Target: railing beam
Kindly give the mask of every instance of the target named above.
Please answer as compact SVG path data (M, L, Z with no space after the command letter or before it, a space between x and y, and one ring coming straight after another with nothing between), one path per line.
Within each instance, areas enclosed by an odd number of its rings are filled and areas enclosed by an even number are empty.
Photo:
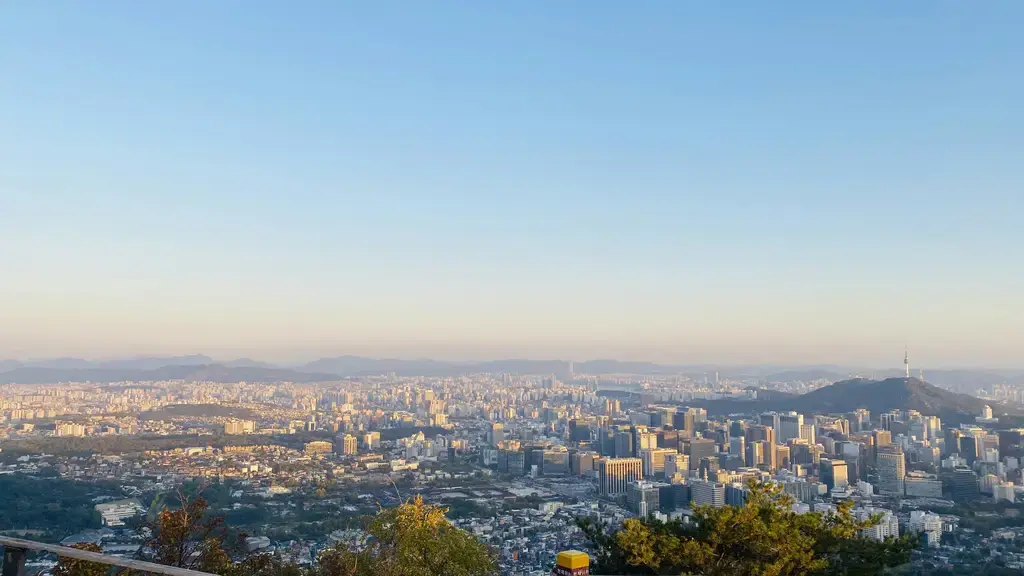
M27 550L43 551L70 558L112 566L116 566L153 574L160 574L168 576L214 576L207 573L198 571L137 560L124 558L57 545L10 537L0 536L0 546L5 547L3 571L0 576L24 576L25 554Z

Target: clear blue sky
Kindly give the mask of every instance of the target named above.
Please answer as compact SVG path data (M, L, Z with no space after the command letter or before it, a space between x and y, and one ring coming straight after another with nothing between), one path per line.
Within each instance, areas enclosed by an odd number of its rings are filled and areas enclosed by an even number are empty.
M786 2L282 2L181 0L172 2L4 2L0 13L0 357L87 356L192 352L286 360L344 353L455 358L518 356L576 358L609 357L698 362L853 362L900 366L905 341L914 359L929 365L1024 365L1024 3L1017 1Z

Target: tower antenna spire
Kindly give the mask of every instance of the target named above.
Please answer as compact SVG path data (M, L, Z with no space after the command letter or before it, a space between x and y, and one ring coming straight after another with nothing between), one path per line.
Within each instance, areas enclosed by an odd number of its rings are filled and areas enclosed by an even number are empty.
M910 377L909 359L908 350L907 346L905 344L905 356L904 360L905 368L905 377L909 379Z

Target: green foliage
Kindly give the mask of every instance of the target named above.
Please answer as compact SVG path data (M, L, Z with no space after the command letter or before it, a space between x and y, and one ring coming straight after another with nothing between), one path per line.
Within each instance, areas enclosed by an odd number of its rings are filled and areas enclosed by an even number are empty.
M66 557L60 557L53 571L53 576L106 576L110 567L103 564L74 559ZM99 545L92 543L80 543L72 546L73 548L86 551L101 553L102 549Z
M100 520L91 502L92 498L102 495L120 496L120 492L113 492L104 486L51 478L42 479L20 474L0 475L0 492L5 496L0 501L0 530L34 529L48 532L51 539L58 539L83 529L100 527Z
M313 576L484 576L496 573L495 559L488 547L466 532L451 525L445 517L446 508L426 504L418 497L395 508L382 510L370 521L367 531L370 538L365 549L356 552L340 547L330 549L321 554Z
M840 504L836 514L807 513L798 515L791 510L792 498L775 485L752 481L745 506L715 508L704 506L696 508L691 524L632 519L626 520L620 530L612 532L584 520L580 525L596 549L595 573L620 574L699 574L706 576L756 575L779 576L830 574L861 575L876 574L887 568L906 563L917 544L916 537L907 537L879 542L858 536L859 531L876 523L878 518L860 523L850 514L851 502Z

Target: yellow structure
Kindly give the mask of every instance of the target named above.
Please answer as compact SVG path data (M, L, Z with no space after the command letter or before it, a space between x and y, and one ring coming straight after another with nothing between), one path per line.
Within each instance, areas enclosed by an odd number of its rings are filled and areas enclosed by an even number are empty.
M576 550L560 551L556 558L556 565L553 574L560 576L589 576L589 557L586 553Z

